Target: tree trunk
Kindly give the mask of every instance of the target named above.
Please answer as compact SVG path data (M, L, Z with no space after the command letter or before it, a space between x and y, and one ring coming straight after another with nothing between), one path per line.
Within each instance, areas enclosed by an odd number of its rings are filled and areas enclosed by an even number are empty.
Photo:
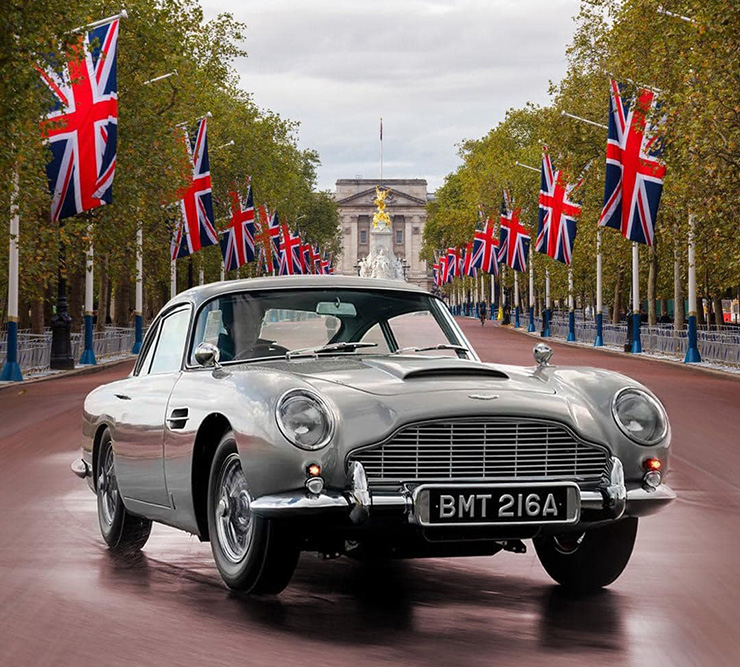
M649 247L649 270L647 290L648 310L648 324L653 327L657 322L656 309L656 288L658 269L658 259L655 245Z
M681 276L680 251L677 243L674 247L674 331L680 331L684 329L685 321L684 296L682 278Z
M724 321L721 295L713 298L713 308L715 316L715 322L717 326L718 330L720 325L724 324Z
M77 270L69 275L68 284L68 312L72 319L71 329L73 332L82 330L82 318L84 307L85 275L84 269L81 271Z
M619 323L621 311L621 299L622 285L624 273L624 269L620 266L618 270L614 288L614 298L612 314L612 323L615 324Z
M100 332L104 331L106 322L106 318L108 311L108 306L109 282L107 271L108 260L106 256L101 258L99 273L99 279L98 302L97 313L96 330Z
M126 327L132 325L131 300L131 281L128 279L123 279L116 285L115 294L115 305L114 322L116 327Z
M32 300L30 306L31 332L35 334L43 334L45 322L44 313L44 300L40 298Z

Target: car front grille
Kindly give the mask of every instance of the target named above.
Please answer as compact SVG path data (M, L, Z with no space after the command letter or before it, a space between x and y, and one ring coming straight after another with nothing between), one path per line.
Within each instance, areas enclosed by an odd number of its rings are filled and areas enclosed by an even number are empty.
M349 458L363 464L369 484L394 484L440 480L507 480L516 479L598 481L607 470L609 458L606 450L581 441L563 425L553 422L513 418L494 420L448 420L417 423L404 427L384 443L353 452Z

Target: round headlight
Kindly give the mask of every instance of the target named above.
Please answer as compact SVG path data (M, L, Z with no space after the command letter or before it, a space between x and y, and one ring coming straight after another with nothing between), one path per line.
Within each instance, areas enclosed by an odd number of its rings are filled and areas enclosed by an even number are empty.
M334 425L333 417L328 407L318 395L306 390L292 390L285 393L278 402L276 412L277 423L282 433L291 443L300 448L308 450L316 450L326 445L331 438Z
M667 417L664 409L660 403L645 391L635 388L625 388L617 392L613 400L613 415L618 426L629 438L641 445L654 445L664 439L667 433L668 425Z

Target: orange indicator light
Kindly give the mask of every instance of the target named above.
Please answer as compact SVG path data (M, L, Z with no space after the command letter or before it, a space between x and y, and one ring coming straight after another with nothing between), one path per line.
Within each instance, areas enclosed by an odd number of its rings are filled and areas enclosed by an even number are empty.
M312 464L307 467L307 472L310 477L316 477L320 476L321 472L321 466L317 464Z
M654 458L649 458L644 461L644 466L646 470L651 471L658 471L662 468L662 463L660 459Z

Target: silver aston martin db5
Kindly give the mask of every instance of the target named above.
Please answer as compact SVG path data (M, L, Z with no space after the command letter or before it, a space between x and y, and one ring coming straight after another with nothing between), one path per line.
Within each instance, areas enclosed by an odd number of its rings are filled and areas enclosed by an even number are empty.
M639 518L665 508L676 496L664 483L671 433L664 407L650 391L627 376L592 368L562 367L548 363L552 352L546 345L536 345L534 367L482 363L441 300L406 283L334 276L255 279L217 283L185 291L169 302L151 324L131 376L95 389L85 400L82 457L71 466L96 492L99 524L110 550L126 554L146 544L153 520L187 531L210 543L216 565L227 587L251 593L278 593L289 584L301 551L366 559L492 555L501 550L524 552L530 538L545 570L564 587L583 592L609 585L622 573L632 553Z

